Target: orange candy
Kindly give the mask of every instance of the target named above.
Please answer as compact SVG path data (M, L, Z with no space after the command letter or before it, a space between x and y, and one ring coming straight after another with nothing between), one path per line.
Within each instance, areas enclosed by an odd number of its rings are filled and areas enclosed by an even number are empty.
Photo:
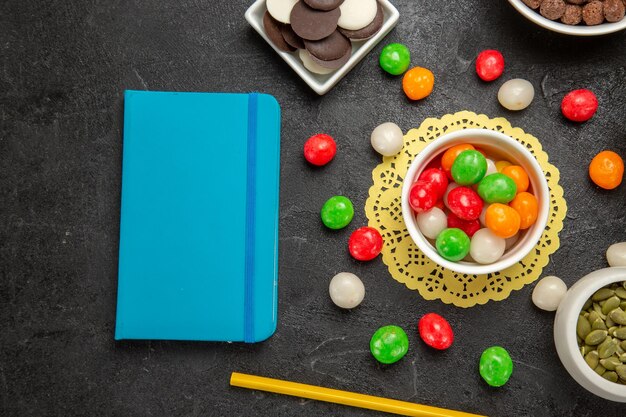
M429 70L422 67L414 67L405 73L402 83L404 92L410 100L419 100L424 98L431 94L434 86L434 74Z
M528 228L536 222L538 215L538 202L536 198L533 194L526 192L521 192L508 204L520 215L520 224L519 228L523 230Z
M474 146L470 144L459 144L461 145L456 145L448 149L443 155L441 161L441 166L444 171L450 171L454 161L460 153L466 150L475 150Z
M516 210L506 205L499 203L494 203L489 206L486 212L485 219L486 226L496 235L504 239L514 236L519 231L521 220L520 216Z
M510 165L502 169L501 173L511 178L515 183L517 187L517 193L526 192L529 186L529 178L527 174L521 166L514 165Z
M610 151L602 151L595 156L591 162L589 168L589 174L593 182L602 188L610 190L615 188L621 184L624 172L624 163L621 157L617 153Z

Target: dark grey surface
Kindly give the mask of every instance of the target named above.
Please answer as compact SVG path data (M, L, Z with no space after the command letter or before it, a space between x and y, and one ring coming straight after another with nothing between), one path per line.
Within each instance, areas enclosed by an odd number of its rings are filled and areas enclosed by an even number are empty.
M538 137L561 173L569 210L561 237L562 245L544 272L561 276L570 285L588 272L605 266L604 252L610 243L626 240L626 185L608 193L596 189L587 178L587 164L598 151L609 147L626 157L626 33L591 40L565 37L539 29L517 14L505 1L394 1L402 15L398 26L382 43L405 42L413 53L413 64L431 68L436 75L436 89L427 100L409 104L401 92L401 79L384 75L376 63L381 44L325 97L317 97L246 23L243 16L250 1L60 1L6 0L0 3L0 356L0 414L32 416L108 415L313 416L374 416L378 413L228 387L229 373L235 370L497 416L625 416L625 406L598 399L579 387L560 365L552 341L552 314L536 310L530 300L532 285L514 293L505 301L465 310L425 300L392 279L380 259L367 263L354 262L345 251L349 231L366 223L363 209L373 169L380 160L369 144L369 133L379 122L394 121L405 130L419 125L423 119L465 109L507 119ZM120 192L123 89L199 91L261 91L275 95L283 109L281 189L279 325L275 336L257 346L241 344L113 341ZM392 367L378 366L368 352L368 340L378 325L395 323L407 328L412 346L407 357ZM491 389L478 377L477 364L482 349L494 344L506 345L516 365L512 379L504 388ZM415 330L417 318L431 310L447 316L456 331L456 345L444 353L432 352L419 341ZM347 313L334 307L326 293L330 277L342 270L358 273L367 287L367 298L359 308ZM559 103L565 92L578 87L589 87L599 96L600 108L592 122L571 124L560 116ZM527 77L537 89L531 108L518 113L505 112L497 103L496 92L505 78ZM345 194L354 200L357 215L348 229L332 233L321 226L317 211L332 194ZM315 132L328 132L336 137L340 152L325 169L310 168L302 158L302 142ZM472 61L481 49L499 48L508 60L504 78L488 85L478 81ZM227 152L227 143L215 145Z

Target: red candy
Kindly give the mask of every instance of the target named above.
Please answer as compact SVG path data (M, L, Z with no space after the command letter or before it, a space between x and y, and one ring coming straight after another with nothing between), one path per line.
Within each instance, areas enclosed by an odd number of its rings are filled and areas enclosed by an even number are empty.
M436 203L439 198L438 193L432 183L421 180L417 180L411 187L409 195L409 202L411 207L418 213L430 210Z
M563 99L561 105L561 109L564 116L571 121L580 122L584 122L592 118L596 111L598 106L598 101L594 93L585 89L580 89L569 92Z
M478 219L482 211L484 203L478 194L473 189L463 186L455 188L449 192L447 204L450 211L463 220L473 220Z
M307 161L312 164L318 166L323 166L332 160L336 153L336 144L333 138L326 134L317 134L311 137L304 143L304 155Z
M421 173L418 179L428 182L432 184L434 189L438 196L437 198L441 198L444 195L448 185L448 180L446 175L441 169L433 168L429 168Z
M428 313L419 320L418 329L420 336L426 344L436 349L443 350L449 348L452 344L454 339L454 335L451 327L445 318L435 313Z
M374 259L381 252L383 244L383 240L378 230L370 227L361 227L352 233L349 239L348 245L350 254L356 259L362 261L368 261Z
M498 50L485 50L479 54L476 60L476 71L478 76L484 81L492 81L498 78L503 73L505 64L503 55Z
M480 223L478 219L472 220L463 220L461 219L453 213L449 213L447 219L447 228L457 228L463 231L471 238L477 231L481 229Z

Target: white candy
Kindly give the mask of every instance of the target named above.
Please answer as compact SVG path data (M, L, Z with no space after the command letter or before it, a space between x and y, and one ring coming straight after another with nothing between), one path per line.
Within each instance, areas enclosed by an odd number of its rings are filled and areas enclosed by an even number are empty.
M346 0L339 6L341 13L338 23L338 26L345 29L352 30L359 30L370 24L376 17L378 4L376 0Z
M286 24L290 24L290 15L293 8L298 1L299 0L266 0L266 6L271 16L278 21Z
M507 250L511 248L512 246L516 244L519 239L519 233L516 233L515 235L509 238L505 239L506 249Z
M497 236L487 228L483 228L476 232L471 239L470 250L470 255L477 263L484 264L489 264L495 262L504 254L505 248L505 240Z
M567 286L561 279L555 276L547 276L539 281L536 285L532 293L532 301L540 309L548 311L555 311L565 295L567 291Z
M522 79L511 79L503 84L498 91L498 99L501 105L509 110L517 111L524 109L530 105L534 97L534 87L529 81Z
M430 239L436 239L440 232L447 228L447 216L442 210L437 207L434 207L426 212L418 213L416 219L419 229L424 236Z
M402 131L396 124L389 122L377 126L372 132L371 137L371 143L374 149L383 156L393 156L400 152L403 146L404 139Z
M487 170L485 176L498 172L495 163L491 159L487 159Z
M443 201L445 206L449 208L448 203L448 195L450 192L452 190L460 186L456 183L455 182L451 182L448 186L445 193L444 194Z
M326 68L321 66L312 60L310 56L309 52L303 49L298 50L299 56L302 61L305 68L313 73L323 75L328 74L336 70Z
M483 207L483 209L479 217L480 224L483 226L486 226L486 214L487 210L490 205L491 204L485 204Z
M354 274L346 272L340 272L331 279L329 286L329 293L332 300L338 307L349 309L356 307L361 303L365 295L365 288L361 280Z
M626 266L626 242L622 242L620 243L616 243L610 246L607 251L606 255L609 266L613 267L622 266Z

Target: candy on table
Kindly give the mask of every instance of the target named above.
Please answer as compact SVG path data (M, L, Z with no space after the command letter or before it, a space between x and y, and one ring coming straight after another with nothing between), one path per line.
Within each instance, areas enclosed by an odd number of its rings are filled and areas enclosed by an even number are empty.
M448 193L447 201L447 205L451 212L458 216L460 219L467 220L473 220L478 219L482 211L484 204L480 196L471 188L464 186L460 186L455 188Z
M405 356L408 351L409 345L408 337L404 330L401 327L393 325L388 325L380 328L373 334L370 343L370 350L375 359L384 364L391 364L397 362Z
M523 230L527 229L533 225L536 221L538 216L538 202L536 198L533 194L527 192L523 192L518 194L509 204L520 216L520 229Z
M422 67L414 67L405 73L402 84L403 86L403 90L408 98L411 100L420 100L430 95L434 86L434 74L429 70Z
M498 161L495 163L497 171L501 173L503 169L507 167L512 165L511 162L504 160L500 160L502 161Z
M495 203L489 206L486 213L485 219L487 227L496 235L505 239L514 236L519 230L521 221L520 216L515 209L503 204Z
M350 309L357 307L363 300L365 295L365 288L359 277L354 274L346 272L342 272L335 275L331 280L329 286L329 294L334 304L341 308Z
M565 295L567 291L567 286L561 279L555 276L548 276L541 279L535 286L532 293L532 300L536 307L546 311L555 311Z
M382 50L379 59L379 64L383 70L392 75L400 75L406 71L410 64L410 51L405 45L398 43L392 43L385 46Z
M441 169L437 168L428 168L419 175L418 180L422 180L431 183L437 195L437 199L443 197L446 192L449 182L446 175Z
M429 182L421 180L417 180L411 187L409 194L409 203L412 209L419 213L429 210L434 207L438 199L438 192L433 184Z
M494 262L501 258L506 249L506 244L504 239L496 235L490 230L487 228L483 228L476 232L471 239L470 248L470 255L477 263L484 264L489 264Z
M571 92L564 96L561 105L562 114L569 120L577 122L584 122L592 118L598 107L598 101L594 93L586 89L578 89Z
M602 188L609 190L616 188L621 184L624 173L624 163L621 157L616 152L606 150L597 154L592 160L589 166L589 173L590 177L594 183Z
M418 323L418 331L421 338L427 345L439 350L444 350L448 348L453 344L454 338L454 333L448 321L443 317L435 313L428 313L421 318Z
M398 154L403 147L404 139L402 130L395 123L389 122L378 125L372 132L371 139L372 147L379 153L384 156L392 156Z
M459 261L466 257L470 249L470 239L465 232L457 228L446 228L437 236L436 243L436 248L439 254L445 259L454 262Z
M332 160L336 153L336 144L333 138L326 134L317 134L310 137L304 144L304 155L306 160L310 163L317 166L323 166Z
M504 70L504 66L505 64L503 55L498 50L483 50L478 56L476 60L476 71L478 76L484 81L492 81L500 77Z
M447 228L456 228L460 229L464 232L471 238L481 227L480 223L478 219L470 220L465 220L461 219L457 216L454 213L450 212L447 217Z
M501 173L496 173L485 177L479 183L477 191L479 195L484 201L486 203L508 203L513 200L513 199L517 193L517 187L513 179Z
M321 218L324 225L329 228L336 230L346 227L351 221L354 215L354 209L351 200L344 196L333 196L325 202L321 210Z
M369 227L361 227L352 233L349 239L348 245L350 254L356 259L360 261L368 261L374 259L381 252L383 245L383 239L379 232L375 228Z
M501 173L507 176L512 179L515 183L516 187L516 193L520 194L519 193L527 191L529 187L529 178L527 174L524 169L520 166L515 165L511 165L504 168Z
M534 87L529 81L522 79L511 79L503 84L498 91L498 100L502 106L509 110L514 111L522 110L529 106L534 97Z
M448 220L443 210L434 206L433 208L425 212L417 213L416 220L420 232L426 237L430 239L436 239L440 232L448 227Z
M456 157L451 168L451 175L456 183L462 185L470 185L478 183L485 175L487 171L487 160L481 153L476 150L465 150Z
M613 267L622 266L626 267L626 242L619 242L621 243L616 243L612 245L607 249L606 254L607 261L609 266Z
M479 370L481 376L487 384L493 387L500 387L507 383L513 371L513 363L509 354L505 349L499 346L492 346L484 351L480 357Z

